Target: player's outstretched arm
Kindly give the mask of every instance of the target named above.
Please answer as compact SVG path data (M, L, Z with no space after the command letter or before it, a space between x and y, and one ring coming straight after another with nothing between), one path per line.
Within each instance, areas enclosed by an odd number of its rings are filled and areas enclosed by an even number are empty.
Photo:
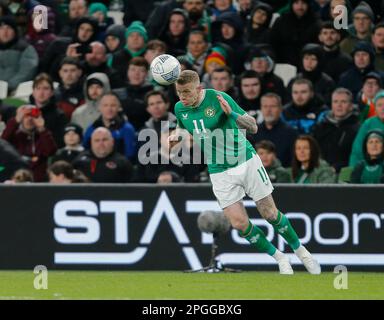
M220 105L222 109L225 113L233 118L236 122L239 128L244 129L253 134L257 133L258 129L255 118L245 113L245 114L241 115L233 111L231 107L227 101L220 95L217 96L217 97L220 103Z

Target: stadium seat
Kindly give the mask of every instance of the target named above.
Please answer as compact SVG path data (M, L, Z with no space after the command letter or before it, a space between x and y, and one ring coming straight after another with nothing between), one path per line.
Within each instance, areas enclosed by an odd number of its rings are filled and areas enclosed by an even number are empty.
M123 25L123 22L124 12L116 11L108 11L107 14L107 16L113 18L114 20L114 24Z
M280 63L282 64L277 63L275 66L274 70L274 74L280 77L281 77L284 82L284 85L287 87L291 79L292 79L296 76L297 72L297 67L289 64Z
M277 19L280 17L280 14L276 12L274 14L273 12L272 18L270 24L269 28L270 27L271 29Z
M6 81L0 80L0 99L5 99L8 95L8 83Z
M14 95L15 98L21 99L27 101L29 100L29 96L32 94L33 88L33 81L28 81L19 84ZM54 82L54 86L55 90L57 88L59 84L58 82Z
M349 183L351 179L351 175L353 170L353 167L349 166L347 167L345 167L341 168L340 172L338 176L338 183L342 183L341 184L345 183Z

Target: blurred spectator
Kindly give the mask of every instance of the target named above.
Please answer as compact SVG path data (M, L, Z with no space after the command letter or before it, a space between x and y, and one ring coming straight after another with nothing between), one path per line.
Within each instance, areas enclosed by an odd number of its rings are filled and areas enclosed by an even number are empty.
M365 138L363 144L363 149L364 159L355 166L352 172L351 179L351 183L361 183L365 184L374 183L384 183L384 133L381 131L370 131Z
M65 161L62 160L55 162L48 167L47 172L49 179L50 184L67 184L85 182L89 182L89 180L83 173L78 170L74 169L72 165Z
M317 183L335 183L336 178L334 169L325 161L320 158L320 150L316 140L312 136L306 135L301 135L296 140L294 146L294 156L292 162L292 166L290 169L290 173L293 181L300 184Z
M122 155L114 150L114 140L110 131L106 128L100 127L93 132L91 138L91 150L85 151L76 158L73 163L74 168L79 170L85 174L92 182L101 183L123 183L131 181L132 170L132 166L128 159L127 159Z
M5 1L0 1L0 18L6 16L12 15L12 13L7 4Z
M5 181L4 184L8 184L27 183L33 183L34 181L33 176L33 172L27 169L18 169L13 175L10 180Z
M42 73L35 77L33 84L33 91L30 97L30 103L34 105L40 109L45 122L45 127L52 133L57 146L59 147L63 146L63 136L64 128L67 122L64 112L56 106L56 101L54 95L54 91L53 82L51 78L48 74Z
M245 52L244 31L244 27L241 19L239 15L235 12L225 12L218 17L216 21L212 25L212 42L215 43L219 42L223 43L236 50L236 59L232 60L230 65L233 72L236 75L240 74L244 69Z
M211 80L211 76L214 70L216 69L227 65L228 54L226 50L221 46L216 46L211 49L209 54L206 59L204 68L205 72L202 78L202 82L205 88L212 88Z
M331 110L327 112L321 122L315 125L313 131L313 135L319 144L322 156L325 160L339 172L342 167L348 166L349 157L352 149L352 145L359 128L359 121L357 112L354 110L352 93L348 89L342 88L337 88L332 95L332 106Z
M143 56L146 50L146 45L148 41L148 35L146 30L142 22L138 21L134 21L127 29L125 33L126 42L124 48L118 51L113 54L108 62L108 66L109 66L117 72L119 76L121 81L125 82L127 79L126 70L128 69L128 65L131 59L135 57Z
M292 147L294 142L298 135L297 131L281 120L282 106L282 102L280 97L274 93L267 93L261 97L261 110L264 121L258 125L258 130L257 134L249 135L249 140L254 144L263 140L269 140L275 144L277 157L285 168L290 165L292 156Z
M176 123L176 117L172 113L168 111L169 107L169 102L167 96L161 91L150 91L145 95L146 110L151 116L149 120L145 122L144 127L140 130L150 129L154 130L160 142L161 129L162 121L167 121L172 123Z
M323 71L327 74L337 83L339 80L339 76L349 68L352 64L352 60L350 55L345 53L340 50L341 30L335 28L334 23L329 21L322 24L319 36L319 40L322 46L323 62Z
M288 101L288 94L283 81L279 76L275 75L273 71L275 65L270 53L265 50L258 47L255 47L249 50L247 61L247 69L251 69L258 73L261 79L262 87L262 92L272 92L278 94L282 98L283 102Z
M183 4L183 8L188 12L189 19L190 21L191 29L198 29L203 30L204 33L208 42L211 42L211 19L206 5L205 0L184 0Z
M17 151L9 142L5 140L0 137L0 182L3 182L11 178L16 171L22 168L27 168L27 163L22 159L20 155Z
M34 10L30 10L28 13L28 26L27 33L25 37L26 41L34 47L40 60L42 58L50 42L54 41L57 37L55 33L55 21L56 17L52 9L46 6L47 10L47 29L42 28L40 30L34 27L33 22L35 18Z
M124 48L125 44L125 34L126 28L122 25L117 25L115 24L108 27L105 34L105 38L104 42L107 50L108 58L112 57L111 56L111 55Z
M378 70L383 71L384 69L384 22L380 22L374 27L372 37L372 43L375 49L375 69Z
M348 26L348 33L347 37L343 39L340 45L342 51L347 54L352 54L356 45L361 41L371 42L371 34L374 21L374 14L371 8L365 1L361 1L359 5L354 9L352 13L353 25Z
M260 99L262 95L261 84L261 80L259 76L255 71L251 70L247 70L241 74L239 81L239 93L237 101L240 106L251 115L255 117L258 121L258 123L262 122L257 119L262 120L262 116L260 111ZM260 113L260 115L257 114Z
M83 90L84 91L85 103L77 108L72 114L71 121L76 124L80 126L84 131L95 121L100 117L99 103L102 95L110 91L110 85L109 80L106 74L102 73L94 73L89 75L84 83Z
M91 16L95 18L98 22L97 40L103 42L105 38L105 34L107 29L109 26L114 24L114 22L112 18L107 16L108 9L107 8L103 3L99 2L95 2L90 4L88 11L89 16Z
M60 81L59 87L55 89L55 96L58 107L65 113L67 120L71 119L71 116L75 109L84 103L83 88L82 74L83 74L82 68L78 60L70 57L65 57L62 62L59 69Z
M155 8L155 4L156 0L147 0L143 1L133 0L124 0L124 13L123 22L125 26L126 26L130 25L133 21L138 20L139 20L144 23L149 20L148 19L148 18L151 13ZM157 1L157 5L162 2Z
M69 19L63 27L60 33L60 36L65 37L72 37L76 29L78 20L79 19L86 16L88 12L88 10L86 0L70 0L69 3L69 8L68 12L69 16Z
M66 124L64 131L64 141L65 147L58 150L51 160L51 164L57 161L65 161L71 163L80 153L84 151L84 147L82 145L83 135L83 131L81 127L73 123Z
M58 71L60 68L61 63L64 57L69 57L76 58L82 61L85 59L85 55L91 51L90 44L96 39L97 31L97 21L91 17L83 17L77 20L75 31L69 38L60 37L49 44L42 60L41 61L41 70L48 73L53 77L54 81L58 81L59 79Z
M378 92L374 99L374 103L376 108L376 116L370 118L365 121L361 126L355 139L353 143L351 157L350 155L349 164L351 166L355 166L359 162L364 160L363 147L364 138L366 137L368 132L372 130L379 130L384 131L384 90Z
M158 37L158 38L166 43L167 47L167 53L177 57L186 54L186 50L188 39L188 35L190 31L190 25L189 21L188 14L184 9L176 8L171 12Z
M192 66L194 71L196 71L201 77L204 71L204 64L208 54L208 49L209 45L208 40L205 35L203 31L198 30L194 30L189 33L187 48L187 53L184 57Z
M233 4L233 0L213 0L208 3L211 18L214 22L215 21L224 14L229 12L230 13L237 13L237 11L234 5Z
M356 101L357 95L361 89L363 85L363 80L365 75L374 70L374 64L375 54L373 48L370 43L364 42L358 42L352 53L353 59L353 64L348 70L341 74L338 86L343 87L349 89L352 93L354 97L354 101Z
M270 31L271 33L270 24L272 19L273 13L273 8L269 4L259 1L253 8L248 21L247 20L246 33L246 38L248 42L254 44L269 43L270 39Z
M315 0L312 5L315 13L319 16L322 21L328 21L330 18L330 14L329 16L330 10L330 0Z
M42 116L40 109L34 106L22 106L17 109L16 117L8 121L6 128L2 134L2 138L10 142L16 148L23 158L28 164L29 169L33 170L34 181L39 182L46 181L46 176L47 162L49 157L55 154L57 147L51 132L45 127L45 122Z
M277 63L288 63L299 67L300 63L300 52L303 46L307 43L313 43L317 41L320 24L319 20L313 12L310 5L311 0L294 0L288 3L290 4L289 11L281 15L274 24L271 31L271 43L277 55Z
M163 41L159 40L155 39L157 40L151 40L148 42L147 49L144 55L144 57L147 61L149 65L151 64L154 59L158 56L167 52L167 47L165 43Z
M231 96L233 99L237 100L238 94L237 89L234 85L234 76L231 71L228 67L224 66L225 67L220 67L216 69L214 69L211 75L211 82L212 88L218 91L224 92Z
M104 73L110 77L111 82L116 82L118 81L117 77L113 78L112 75L112 70L108 67L107 62L107 56L106 47L100 42L93 42L90 44L91 52L85 55L85 60L82 66L84 72L84 76L87 76L93 73Z
M301 71L295 78L290 81L289 87L290 89L294 80L302 78L307 79L311 81L314 87L315 94L321 99L328 105L330 105L332 92L335 88L335 83L331 77L323 72L323 58L321 46L317 44L306 44L302 50L301 55Z
M382 79L378 73L374 72L370 72L364 77L362 90L358 93L357 100L359 111L359 117L361 124L367 119L372 117L376 115L376 112L374 103L374 99L377 93L381 90L382 86Z
M12 106L10 106L4 105L0 98L0 137L2 132L5 128L6 124L8 120L15 116L16 110L16 108Z
M182 179L181 178L178 174L172 171L164 171L160 173L157 179L157 183L159 184L163 184L176 183L181 182Z
M275 145L271 141L263 140L258 143L255 146L256 151L260 158L268 174L269 178L272 183L291 183L291 178L289 172L281 166L281 162L279 160L276 156L276 152Z
M250 19L251 21L251 12L254 10L252 10L259 1L257 0L237 0L239 14L245 26L247 23Z
M144 99L145 94L153 89L153 86L147 82L149 67L148 62L142 57L134 57L129 63L127 73L128 81L123 88L113 90L118 94L123 106L123 110L129 121L134 126L135 130L139 130L149 118L149 114L146 110Z
M90 127L88 127L84 135L84 139L83 144L86 149L89 149L91 137L96 128L103 127L109 129L114 139L114 147L116 151L125 156L132 161L135 159L137 150L136 149L136 137L135 130L132 125L119 114L121 107L120 101L116 94L110 92L105 94L104 94L100 100L99 108L101 115Z
M297 79L293 82L292 89L292 101L285 106L282 115L282 119L294 128L298 130L300 134L307 134L311 132L312 128L324 115L327 108L322 101L315 95L312 83L306 79Z
M8 82L8 90L11 91L15 90L20 83L27 81L32 80L37 70L38 64L38 55L33 46L29 44L21 37L19 35L14 17L7 16L0 18L0 80Z

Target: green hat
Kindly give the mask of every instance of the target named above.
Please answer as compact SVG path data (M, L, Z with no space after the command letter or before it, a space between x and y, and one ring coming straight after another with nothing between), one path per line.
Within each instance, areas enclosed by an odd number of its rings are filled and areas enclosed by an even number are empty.
M376 95L374 98L374 103L376 106L377 101L382 98L384 98L384 90L380 90Z
M105 17L107 17L107 14L108 10L106 6L103 3L97 2L90 4L88 11L90 16L91 15L98 11L102 11Z
M368 132L367 141L373 138L376 138L383 142L384 140L383 134L382 136L380 133L376 131L373 131L369 133Z
M148 40L148 36L147 31L141 21L133 21L128 27L125 33L125 37L128 38L129 35L133 32L137 32L143 37L145 42L149 41Z

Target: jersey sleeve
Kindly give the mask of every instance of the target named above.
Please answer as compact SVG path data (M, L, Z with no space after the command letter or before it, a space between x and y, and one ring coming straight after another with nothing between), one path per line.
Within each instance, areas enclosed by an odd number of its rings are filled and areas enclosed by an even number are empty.
M233 98L226 93L222 92L221 93L221 94L224 98L229 104L234 112L238 113L238 114L242 115L246 114L246 110L245 112L236 102Z

